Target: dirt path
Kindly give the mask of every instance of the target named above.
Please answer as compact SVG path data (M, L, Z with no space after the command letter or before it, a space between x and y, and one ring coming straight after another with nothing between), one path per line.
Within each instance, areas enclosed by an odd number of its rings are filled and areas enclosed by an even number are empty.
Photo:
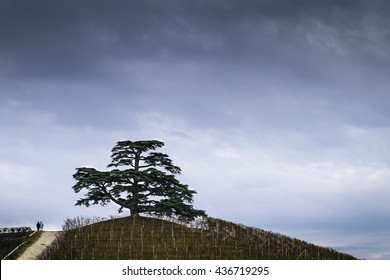
M39 239L23 252L23 254L17 259L22 260L32 260L37 259L37 258L43 251L46 247L47 247L56 239L60 232L58 231L43 231Z

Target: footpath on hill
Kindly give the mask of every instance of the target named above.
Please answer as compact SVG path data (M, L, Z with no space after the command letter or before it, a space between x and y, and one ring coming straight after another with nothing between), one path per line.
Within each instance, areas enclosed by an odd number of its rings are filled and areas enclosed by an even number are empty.
M61 233L58 231L43 231L39 239L24 251L18 259L19 260L34 260L38 258L45 248L49 246L58 236Z

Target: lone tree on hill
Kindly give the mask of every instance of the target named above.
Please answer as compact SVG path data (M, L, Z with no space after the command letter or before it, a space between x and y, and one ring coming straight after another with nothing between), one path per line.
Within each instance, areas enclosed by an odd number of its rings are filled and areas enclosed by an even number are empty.
M175 216L192 220L196 217L201 216L206 216L205 211L194 209L192 205L194 190L190 190L188 186L181 183L174 177L182 172L178 166L173 165L172 160L165 153L151 152L164 146L164 143L156 140L134 141L118 141L112 150L112 162L107 166L117 168L110 171L99 171L93 168L85 167L76 168L77 172L72 177L78 182L73 186L73 190L78 193L84 189L87 191L83 198L78 199L75 205L84 205L88 207L92 204L100 204L104 206L111 202L113 202L120 206L119 212L122 212L123 208L129 209L131 216L137 216L141 213L147 213L168 216Z

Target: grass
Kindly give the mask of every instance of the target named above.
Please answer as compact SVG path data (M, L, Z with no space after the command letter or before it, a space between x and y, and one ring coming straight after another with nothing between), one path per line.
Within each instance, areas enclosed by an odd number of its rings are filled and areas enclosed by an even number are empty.
M19 256L39 238L42 232L38 231L39 232L32 232L34 233L29 232L28 235L26 235L11 240L10 239L8 244L12 244L12 247L8 246L8 251L6 255L2 256L3 259L8 253L13 252L4 259L9 260L14 260L18 259ZM2 242L2 248L5 248ZM17 248L16 250L12 252L13 248L14 249Z
M280 234L241 225L219 219L209 218L202 221L195 227L155 218L139 217L135 218L127 217L107 220L65 231L44 253L41 257L42 259L87 260L113 260L142 259L155 260L183 259L187 260L198 259L202 260L221 259L282 259L286 260L305 259L356 259L352 256L338 252L331 248L326 248Z

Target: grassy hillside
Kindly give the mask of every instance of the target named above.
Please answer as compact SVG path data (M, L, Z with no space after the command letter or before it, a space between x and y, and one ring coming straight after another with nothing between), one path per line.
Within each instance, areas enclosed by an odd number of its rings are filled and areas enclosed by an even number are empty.
M135 219L127 217L99 222L79 228L65 231L59 239L42 255L42 259L63 259L82 260L105 259L115 260L138 259L229 259L356 259L352 256L337 252L330 248L321 247L293 238L259 229L236 224L218 219L208 218L200 223L195 228L177 223L154 218L139 217Z
M27 241L30 237L30 235L34 232L28 227L17 227L15 228L1 228L0 231L0 259L4 258L17 247Z

